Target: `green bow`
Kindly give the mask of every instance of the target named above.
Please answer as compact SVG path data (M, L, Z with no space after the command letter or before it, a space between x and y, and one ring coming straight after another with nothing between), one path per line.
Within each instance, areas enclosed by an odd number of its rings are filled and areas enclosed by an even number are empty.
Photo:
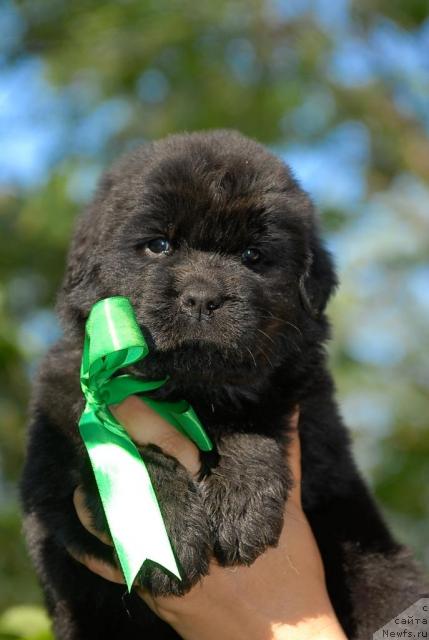
M112 377L115 372L136 362L147 356L149 349L135 317L133 309L128 299L123 297L111 297L99 301L93 306L86 324L86 330L80 377L81 387L86 400L86 406L79 422L79 429L90 459L115 549L129 590L138 572L146 560L150 560L162 566L180 579L180 574L147 469L139 452L124 428L114 417L108 408L110 404L116 404L133 394L139 394L154 390L165 384L168 378L156 381L145 381L126 374ZM144 401L178 430L192 440L203 452L212 449L212 444L191 406L185 400L175 403L156 401L143 397Z

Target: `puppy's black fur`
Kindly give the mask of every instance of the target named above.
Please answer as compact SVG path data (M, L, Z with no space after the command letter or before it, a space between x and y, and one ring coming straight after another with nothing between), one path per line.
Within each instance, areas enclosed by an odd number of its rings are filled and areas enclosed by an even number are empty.
M278 542L285 502L291 483L285 460L287 420L296 405L300 404L304 507L322 552L329 591L336 611L348 637L366 639L386 621L417 599L423 588L413 563L389 533L352 460L348 436L336 409L332 379L327 369L324 345L330 330L323 310L337 282L330 257L321 244L311 202L284 165L257 143L231 131L174 136L142 147L126 157L104 176L94 200L80 220L72 245L58 306L65 334L44 360L35 390L27 458L22 483L22 495L29 546L52 614L57 638L64 640L95 640L99 638L178 638L133 596L123 601L124 588L103 581L74 560L65 549L112 560L111 550L85 531L77 519L71 499L77 484L85 485L89 504L99 527L105 526L91 472L76 427L84 403L79 388L79 368L85 321L92 305L103 296L129 296L152 353L132 372L151 379L170 374L170 379L157 398L185 398L192 403L215 444L215 452L202 456L202 477L195 481L180 464L153 445L143 449L184 578L183 584L154 566L145 569L140 580L156 594L182 593L207 573L210 554L224 565L250 564L269 546Z

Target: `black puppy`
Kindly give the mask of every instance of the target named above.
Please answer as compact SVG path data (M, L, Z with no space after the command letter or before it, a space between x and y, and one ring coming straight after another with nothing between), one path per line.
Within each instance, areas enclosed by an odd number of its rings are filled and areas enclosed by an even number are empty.
M422 594L419 575L407 553L395 542L381 518L352 460L348 437L337 410L323 346L330 330L323 310L337 282L330 257L321 244L311 202L283 164L258 144L232 131L173 136L142 147L119 162L102 180L97 195L78 224L58 305L65 335L44 360L34 394L28 451L22 484L27 539L54 623L56 636L62 640L173 638L179 637L132 596L123 601L123 587L105 582L72 559L66 549L112 560L111 549L86 532L78 521L71 499L76 486L83 483L98 527L105 526L92 475L76 425L84 406L79 386L79 368L85 321L94 302L112 294L129 297L152 352L132 373L150 378L170 375L169 383L155 397L190 400L216 446L214 453L202 455L202 475L196 482L179 463L152 445L142 450L155 486L184 579L182 584L155 565L145 569L140 578L155 594L182 593L207 572L211 554L223 565L249 564L270 545L277 543L291 479L284 462L287 443L287 418L299 403L303 477L303 503L323 557L330 596L348 637L364 639Z

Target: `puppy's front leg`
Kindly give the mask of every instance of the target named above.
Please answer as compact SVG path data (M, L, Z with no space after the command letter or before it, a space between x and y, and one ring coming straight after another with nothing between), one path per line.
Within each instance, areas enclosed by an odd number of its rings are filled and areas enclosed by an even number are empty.
M149 561L145 563L138 577L139 582L151 591L152 595L182 595L187 591L202 577L208 573L211 544L210 526L198 485L184 467L174 458L163 453L161 449L153 444L139 448L146 465L154 487L169 537L174 551L181 576L181 581L157 565ZM107 525L95 485L92 482L92 491L86 482L87 502L95 521L95 526L100 530L105 530Z
M206 511L210 520L214 545L214 554L222 565L250 564L269 546L276 545L282 530L284 506L292 481L286 465L281 445L273 439L257 434L236 434L224 435L217 443L219 458L218 464L201 480L201 491Z
M154 595L180 595L186 592L202 577L208 573L211 550L210 530L209 523L198 485L187 471L176 459L165 454L156 445L149 445L141 450L156 492L168 534L174 550L182 579L180 583L174 576L169 575L156 565L141 573L141 583L149 588Z

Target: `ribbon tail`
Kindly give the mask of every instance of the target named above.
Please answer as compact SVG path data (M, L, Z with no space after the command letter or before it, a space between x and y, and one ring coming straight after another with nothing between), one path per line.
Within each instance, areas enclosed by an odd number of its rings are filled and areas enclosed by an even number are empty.
M156 496L146 467L137 449L127 435L117 435L106 429L92 410L87 408L81 418L79 425L80 432L89 455L112 538L129 592L137 575L146 560L153 561L166 569L180 580L180 574L166 530Z

